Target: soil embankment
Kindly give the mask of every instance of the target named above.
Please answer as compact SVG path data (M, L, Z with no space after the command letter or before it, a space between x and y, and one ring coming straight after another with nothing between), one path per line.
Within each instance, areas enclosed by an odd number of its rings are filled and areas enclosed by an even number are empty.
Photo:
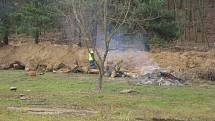
M18 46L11 46L13 45L5 46L0 48L0 64L9 64L15 62L13 61L17 61L21 62L26 65L34 63L39 64L47 65L49 67L53 66L57 64L63 63L68 66L73 66L73 65L78 63L78 64L83 66L87 64L87 50L79 47L75 46L62 45L52 44L49 42L43 42L37 45L32 43L30 43Z
M215 81L215 50L209 50L211 51L203 52L194 51L178 52L170 52L168 51L164 52L154 53L150 56L157 62L159 66L163 68L167 68L168 70L172 70L181 74L183 74L184 78L191 79L191 80L202 79Z
M215 50L211 50L206 52L192 51L184 51L186 52L178 51L179 52L164 51L152 53L149 53L141 51L128 50L126 51L110 51L110 52L107 58L108 61L107 64L112 66L112 67L118 63L120 66L122 71L134 73L142 73L140 74L146 73L149 71L160 67L177 73L184 74L182 78L189 79L194 79L199 78L209 80L215 80ZM63 64L70 68L74 68L74 65L78 65L82 67L87 67L88 63L87 58L88 58L87 49L72 45L53 44L53 43L47 41L45 42L41 42L37 45L30 42L23 44L15 45L11 45L0 47L0 64L10 64L16 61L18 61L26 65L34 64L41 65L46 65L48 69L52 69L55 65Z

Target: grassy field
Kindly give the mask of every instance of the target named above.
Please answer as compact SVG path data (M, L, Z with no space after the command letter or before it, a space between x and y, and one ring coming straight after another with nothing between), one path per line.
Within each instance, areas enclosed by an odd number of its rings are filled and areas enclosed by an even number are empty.
M103 93L96 93L95 88L96 75L64 74L59 74L47 73L47 74L35 77L27 77L23 71L10 71L0 71L0 121L151 121L215 121L215 85L195 86L174 87L158 86L132 86L127 83L127 81L120 79L110 80L105 78L104 89ZM82 116L75 114L45 115L38 115L20 111L9 110L8 107L13 107L26 107L31 108L35 107L44 108L58 108L80 110L88 110L95 111L95 114L87 114ZM122 89L133 89L139 93L127 94L119 94ZM19 94L24 94L29 99L25 100L20 100ZM8 89L12 86L16 86L18 90L14 93Z

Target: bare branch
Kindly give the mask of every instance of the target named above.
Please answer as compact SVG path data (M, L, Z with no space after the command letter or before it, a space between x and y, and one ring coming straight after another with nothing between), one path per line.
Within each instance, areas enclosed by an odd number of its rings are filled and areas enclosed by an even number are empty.
M131 4L131 0L129 0L128 3L127 11L126 12L124 17L122 21L118 26L111 34L108 39L109 40L106 40L108 44L108 48L112 37L118 32L121 27L126 21L126 19L128 15L130 8Z

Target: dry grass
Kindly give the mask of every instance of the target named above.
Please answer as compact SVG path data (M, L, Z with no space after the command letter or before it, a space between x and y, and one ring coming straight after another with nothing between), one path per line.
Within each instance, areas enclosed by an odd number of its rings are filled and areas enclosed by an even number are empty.
M187 76L187 79L196 81L194 80L203 79L201 78L205 75L208 75L209 77L205 77L203 78L207 80L211 80L210 76L211 77L214 77L215 75L214 76L215 70L214 72L215 64L215 50L211 50L207 52L190 51L184 52L171 52L169 51L157 53L153 53L151 56L154 60L154 61L158 63L158 65L164 68L168 69L173 70L176 72L182 73L183 74ZM212 80L214 80L213 78ZM213 75L210 75L211 74Z
M51 42L42 42L37 45L32 43L29 43L17 46L5 46L0 48L0 64L9 64L14 62L15 61L19 61L27 65L31 63L38 64L43 64L48 66L49 67L53 66L57 64L63 63L67 65L68 66L72 66L77 63L78 61L80 65L86 65L87 63L87 50L83 48L75 47L73 47L69 45L63 45L51 44Z

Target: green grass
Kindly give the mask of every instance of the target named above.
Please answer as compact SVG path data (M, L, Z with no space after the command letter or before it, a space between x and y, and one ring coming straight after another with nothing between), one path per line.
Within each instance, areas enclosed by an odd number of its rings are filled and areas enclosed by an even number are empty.
M176 119L194 121L214 121L215 117L215 86L211 85L205 86L204 87L198 86L170 87L162 86L131 86L127 84L127 81L120 79L113 80L105 79L104 85L104 89L102 93L96 93L95 88L96 75L66 74L58 74L48 73L44 75L35 77L27 77L23 71L14 71L10 70L8 71L0 71L0 121L134 121L137 119L142 119L147 121L153 118L170 119ZM7 107L13 106L28 107L35 107L34 103L41 103L42 101L43 105L36 105L36 107L47 107L51 108L53 107L73 109L87 109L94 110L98 112L96 115L83 116L83 117L72 115L36 115L25 113L18 111L13 111L7 110ZM138 94L119 94L122 89L132 89L138 91ZM30 98L30 101L26 100L21 100L16 97L20 94L24 94ZM19 89L15 92L9 91L10 86L15 86Z

